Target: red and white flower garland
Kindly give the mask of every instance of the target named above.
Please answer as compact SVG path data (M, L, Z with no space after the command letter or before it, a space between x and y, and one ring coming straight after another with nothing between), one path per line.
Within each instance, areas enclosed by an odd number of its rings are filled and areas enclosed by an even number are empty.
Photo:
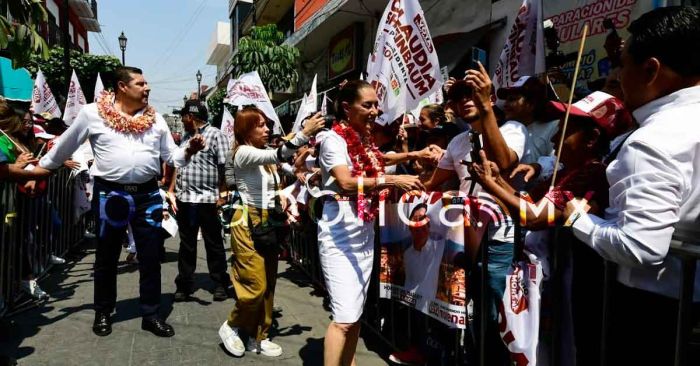
M118 132L136 134L141 134L150 128L155 122L156 111L152 106L148 105L141 116L129 117L118 111L114 106L114 92L103 91L101 95L96 102L99 115L103 118L107 126Z
M385 171L384 166L383 155L374 143L371 136L365 137L364 141L354 129L346 124L336 122L332 128L337 134L345 140L347 146L347 150L353 165L351 173L352 177L362 177L375 178L383 176ZM388 193L385 189L380 192L373 190L369 195L365 195L361 187L358 187L358 215L360 219L366 222L370 222L374 220L378 212L378 201L384 199Z

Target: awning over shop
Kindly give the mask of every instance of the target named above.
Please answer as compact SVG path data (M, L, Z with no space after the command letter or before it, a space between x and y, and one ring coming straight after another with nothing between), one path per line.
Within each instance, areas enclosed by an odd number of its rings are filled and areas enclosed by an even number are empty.
M15 69L12 68L12 62L9 58L0 57L0 95L7 99L26 102L31 101L33 85L34 83L30 73L25 68Z

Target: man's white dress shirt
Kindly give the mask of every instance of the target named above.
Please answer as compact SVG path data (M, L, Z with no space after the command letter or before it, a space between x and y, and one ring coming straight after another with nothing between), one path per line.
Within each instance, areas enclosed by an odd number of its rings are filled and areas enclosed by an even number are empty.
M95 102L85 106L78 115L71 126L62 134L58 143L47 155L40 160L39 166L46 169L56 169L76 151L84 141L89 140L94 157L94 163L90 171L91 175L105 180L122 184L137 184L144 183L158 176L161 171L161 158L168 164L177 167L182 167L186 165L185 146L178 148L173 139L167 124L160 114L156 113L154 124L146 131L140 134L120 133L107 126L99 114ZM141 115L143 111L139 111L136 116Z
M676 257L667 256L674 230L687 230L700 232L700 86L683 89L653 101L637 109L633 113L640 126L625 142L617 157L606 170L609 184L609 206L604 219L593 215L582 215L573 225L575 236L587 244L605 258L619 264L618 281L625 285L674 298L678 298L681 273L680 261ZM700 301L700 271L697 271L695 285L695 302ZM690 237L700 238L697 234Z

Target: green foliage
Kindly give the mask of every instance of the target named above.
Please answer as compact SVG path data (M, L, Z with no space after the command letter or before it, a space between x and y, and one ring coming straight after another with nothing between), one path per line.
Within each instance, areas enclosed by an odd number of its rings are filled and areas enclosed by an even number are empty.
M23 67L29 62L32 57L48 58L49 52L49 48L45 40L37 33L37 26L43 22L47 21L47 14L42 4L42 0L10 0L8 6L9 13L13 19L11 22L4 16L0 16L0 49L6 49L15 68Z
M89 102L93 100L94 87L98 72L100 73L103 82L106 89L110 84L110 73L121 64L120 60L112 56L104 56L100 55L84 54L76 50L71 50L70 55L70 67L75 70L86 98ZM26 66L34 78L39 68L40 68L44 74L54 95L58 98L59 94L64 97L67 95L69 80L66 80L66 75L63 63L63 49L58 46L50 50L49 58L45 60L38 56L34 55Z
M268 92L284 90L295 85L298 80L297 67L300 55L299 50L292 46L282 45L284 34L278 30L275 24L252 27L250 35L243 37L239 40L238 49L232 60L236 77L248 72L257 71Z
M207 104L210 115L212 118L212 124L218 127L220 127L221 120L223 116L223 109L224 105L225 105L231 114L235 116L237 108L228 104L223 103L223 100L226 94L226 89L220 89L207 99Z

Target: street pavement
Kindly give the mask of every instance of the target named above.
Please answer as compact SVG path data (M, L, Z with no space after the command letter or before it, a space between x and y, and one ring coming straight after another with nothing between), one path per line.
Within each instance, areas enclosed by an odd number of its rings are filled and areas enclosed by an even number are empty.
M171 239L166 242L165 262L162 266L162 284L163 294L161 311L176 331L173 338L160 338L140 329L141 320L138 315L138 270L123 263L126 252L121 257L116 311L112 334L106 337L98 337L90 331L94 316L93 306L93 283L94 243L87 242L68 255L69 263L52 269L50 275L39 284L53 297L47 302L0 322L0 354L17 359L18 365L117 365L121 366L144 365L323 365L323 337L329 321L329 312L323 308L323 299L296 268L281 260L274 305L282 307L282 311L275 320L272 338L284 348L284 354L276 359L247 352L243 358L236 358L225 352L218 336L218 329L236 301L232 298L223 302L212 302L213 285L208 276L203 243L199 241L195 301L173 304L174 280L177 273L177 255L178 241ZM368 344L373 350L382 349L375 340L364 334L358 345L357 365L386 365L385 361L376 353L367 349Z

